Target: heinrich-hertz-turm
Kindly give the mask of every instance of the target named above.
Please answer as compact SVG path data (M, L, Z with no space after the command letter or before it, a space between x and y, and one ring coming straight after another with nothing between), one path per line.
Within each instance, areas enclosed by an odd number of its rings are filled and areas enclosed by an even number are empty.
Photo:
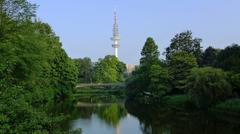
M115 53L115 55L118 59L118 50L120 46L119 41L120 41L119 28L118 30L117 14L115 10L114 12L114 17L113 32L113 37L112 35L111 40L113 41L112 48L113 46Z

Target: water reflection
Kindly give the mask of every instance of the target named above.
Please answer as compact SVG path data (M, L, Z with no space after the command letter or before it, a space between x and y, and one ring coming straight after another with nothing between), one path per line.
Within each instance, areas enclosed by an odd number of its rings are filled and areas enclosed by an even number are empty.
M68 123L70 124L70 129L73 129L82 128L84 134L134 134L138 134L142 132L139 128L139 123L138 119L128 114L126 109L125 108L124 104L119 104L115 103L111 104L99 104L101 105L94 104L80 103L76 109L75 108L74 113L72 113L71 112L72 118Z
M171 111L164 109L159 106L152 106L148 105L139 107L139 105L133 104L127 104L126 106L129 112L139 118L142 133L147 134L240 134L240 118L232 117L227 117L223 115L211 114L207 113L191 112L183 112Z
M113 104L96 104L80 103L78 106L72 109L68 109L67 112L72 117L67 121L65 122L65 126L68 126L68 129L73 129L82 128L84 134L240 134L240 122L239 117L232 117L214 114L203 113L193 112L178 112L171 110L167 110L158 105L157 106L145 105L139 105L134 103L120 104L115 103Z
M98 116L108 124L114 127L117 127L121 119L125 117L127 114L127 112L123 105L116 104L112 104L104 108L99 108L97 112L96 113Z

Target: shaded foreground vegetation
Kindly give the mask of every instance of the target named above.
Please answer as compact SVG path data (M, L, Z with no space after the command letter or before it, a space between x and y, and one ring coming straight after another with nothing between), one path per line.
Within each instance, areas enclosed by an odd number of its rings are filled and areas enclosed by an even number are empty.
M63 49L61 43L49 25L40 21L35 20L36 5L30 3L26 0L1 0L0 3L0 133L68 133L70 132L61 130L59 123L64 117L59 115L48 114L46 109L50 106L58 102L66 100L71 100L71 95L77 79L77 69L73 61L71 60Z

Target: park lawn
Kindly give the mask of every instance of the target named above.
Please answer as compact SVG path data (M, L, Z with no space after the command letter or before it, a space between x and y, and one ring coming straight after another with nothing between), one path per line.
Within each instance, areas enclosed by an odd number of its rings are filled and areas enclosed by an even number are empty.
M75 92L73 96L74 96L75 100L79 101L88 102L107 102L111 101L116 102L120 100L124 100L122 99L125 98L125 90L123 89L116 89L98 88L85 87L83 88L77 88L76 87Z
M189 100L189 96L187 95L174 95L170 96L163 97L165 98L163 99L166 105L178 106L182 106L186 104Z

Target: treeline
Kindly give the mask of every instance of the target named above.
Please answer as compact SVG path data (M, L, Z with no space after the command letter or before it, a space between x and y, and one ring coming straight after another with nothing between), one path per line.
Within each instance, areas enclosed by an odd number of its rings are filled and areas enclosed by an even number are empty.
M73 61L68 56L62 47L61 43L49 25L40 21L35 20L36 5L30 3L26 0L1 0L0 3L0 133L64 133L60 128L59 122L61 121L62 117L56 117L46 112L48 106L57 102L70 99L71 93L77 81L77 75L78 73L77 68Z
M236 44L229 46L224 49L218 49L210 46L204 52L201 45L202 39L193 37L191 31L187 31L176 35L171 41L170 45L164 53L166 56L165 60L159 58L159 54L158 47L152 38L148 38L141 52L142 58L141 57L139 67L133 72L132 76L127 81L128 95L129 99L134 99L145 103L149 103L155 100L162 100L165 96L184 95L188 96L193 104L198 108L207 108L223 101L233 98L239 98L240 92L240 46Z
M111 55L107 55L102 59L100 58L97 63L92 62L90 58L87 57L82 59L74 59L75 64L77 65L78 71L78 82L81 83L110 83L123 82L124 80L124 75L126 68L126 64L120 61L116 57Z

